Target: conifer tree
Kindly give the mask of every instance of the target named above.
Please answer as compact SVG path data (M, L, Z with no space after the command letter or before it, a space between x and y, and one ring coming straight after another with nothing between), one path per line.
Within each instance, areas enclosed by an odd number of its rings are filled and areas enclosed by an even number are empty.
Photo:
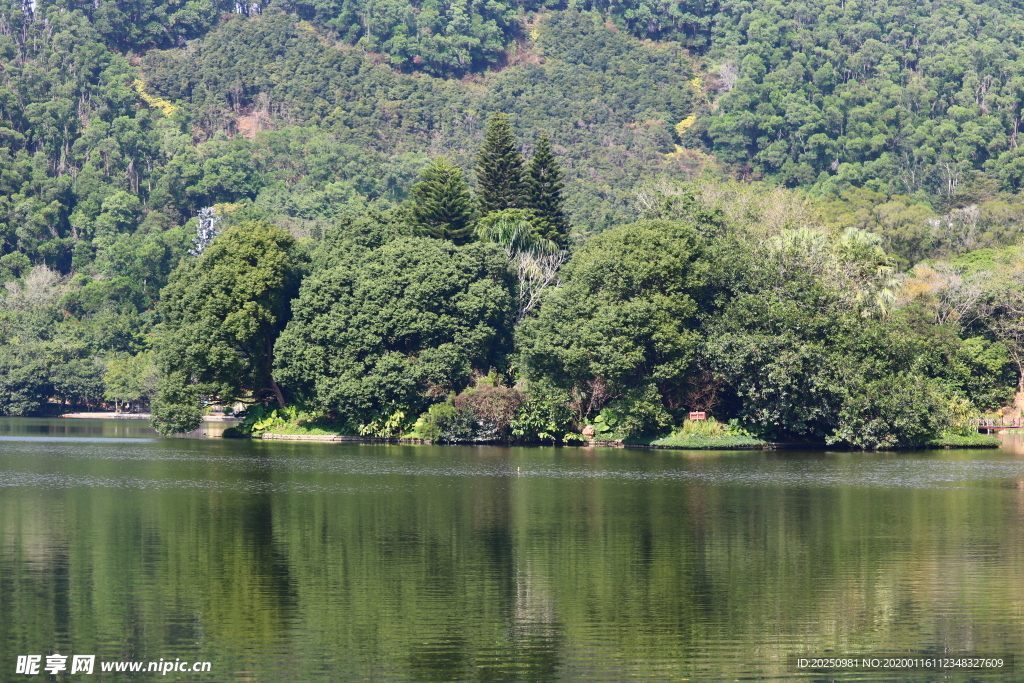
M411 195L410 221L414 230L420 235L450 240L460 245L472 241L475 216L470 190L461 170L444 157L436 158L423 172L420 181L412 188Z
M489 121L483 146L479 152L476 171L480 210L482 215L492 212L513 208L523 208L526 201L523 173L523 160L515 145L515 141L508 121L504 114L496 114Z
M559 166L552 153L550 142L546 134L543 134L538 142L536 149L529 165L526 181L527 193L527 207L535 211L543 224L540 228L543 237L555 243L562 248L568 247L570 226L563 207L562 191L564 184Z

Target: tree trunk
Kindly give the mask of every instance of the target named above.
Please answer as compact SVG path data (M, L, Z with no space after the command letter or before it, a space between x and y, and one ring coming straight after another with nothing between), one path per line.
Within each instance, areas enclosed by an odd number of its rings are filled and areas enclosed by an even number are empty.
M286 403L280 388L271 376L270 381L271 388L274 393L280 407L286 407Z
M281 409L287 406L281 389L272 376L273 360L273 347L269 334L265 338L266 357L268 370L268 378L270 387L274 394Z

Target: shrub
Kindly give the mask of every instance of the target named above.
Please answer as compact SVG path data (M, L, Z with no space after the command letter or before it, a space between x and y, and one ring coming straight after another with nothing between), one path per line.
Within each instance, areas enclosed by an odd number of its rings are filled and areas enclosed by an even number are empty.
M452 398L445 402L432 405L414 426L413 435L420 438L432 441L457 443L472 440L473 434L474 417L469 407L457 408Z
M511 435L525 441L555 441L582 440L581 436L573 432L573 416L569 406L569 395L567 391L554 387L542 381L527 384L515 416L510 422Z
M856 448L875 450L919 446L934 438L945 430L950 423L949 400L938 387L935 381L919 375L901 373L862 384L853 390L840 411L837 430L825 440L830 444L844 442Z
M497 386L493 379L483 378L475 388L469 389L441 403L432 405L414 426L413 433L420 438L436 441L454 442L471 441L490 441L506 439L510 436L512 424L523 401L523 395L520 389Z
M523 395L518 389L489 385L481 383L475 388L464 391L455 398L454 405L460 411L468 411L473 415L474 423L473 434L475 440L498 440L509 436L511 422L516 416L519 407L523 400Z

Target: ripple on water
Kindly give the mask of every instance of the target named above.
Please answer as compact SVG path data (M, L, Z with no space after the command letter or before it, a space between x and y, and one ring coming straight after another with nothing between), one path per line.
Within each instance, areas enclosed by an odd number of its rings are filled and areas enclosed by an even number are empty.
M552 449L485 449L465 447L429 449L398 460L386 447L353 454L350 446L318 447L313 454L300 447L272 453L261 447L225 452L210 448L210 443L137 438L36 437L1 437L0 486L44 485L52 486L174 487L219 486L223 483L170 476L160 485L151 477L82 478L73 485L58 477L31 479L27 473L3 472L19 454L35 461L56 458L86 461L126 462L142 467L148 463L181 463L192 467L210 465L221 471L302 473L348 477L406 476L413 480L423 478L527 477L531 478L693 483L764 488L793 487L946 488L994 481L1024 478L1024 460L987 457L962 460L907 456L883 459L870 455L850 457L842 461L799 454L791 456L735 455L717 459L681 458L642 451L580 460L570 448L552 455ZM322 490L322 482L310 490ZM409 456L408 447L399 452Z
M66 437L0 439L0 571L8 588L0 592L0 613L20 615L0 630L37 652L80 648L117 658L128 652L216 661L216 680L319 681L356 680L821 680L822 675L795 672L787 661L791 653L845 646L847 654L880 652L880 641L920 648L1023 648L1024 496L1004 483L1024 478L1024 463L998 453L922 455L755 453L696 458L662 451L405 447ZM840 680L884 680L873 674L850 674ZM939 492L908 496L909 489L933 489ZM35 495L78 488L73 494Z

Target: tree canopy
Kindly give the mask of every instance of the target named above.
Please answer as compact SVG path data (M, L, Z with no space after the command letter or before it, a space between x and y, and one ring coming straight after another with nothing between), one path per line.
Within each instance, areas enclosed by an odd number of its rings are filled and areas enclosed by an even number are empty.
M161 307L164 324L156 359L162 378L153 407L154 425L163 433L186 431L199 427L201 402L230 404L238 400L261 400L269 393L283 407L286 397L271 375L274 343L291 317L291 300L296 296L305 258L292 237L279 228L258 222L242 222L221 233L198 258L182 261L162 294Z
M409 202L410 223L415 232L424 236L450 240L458 244L464 244L472 238L475 216L475 212L468 184L465 180L461 170L442 157L433 161L422 173L420 182L413 186Z
M719 2L529 3L513 0L442 5L419 0L120 1L43 0L0 8L0 413L57 412L79 405L151 406L163 431L188 429L212 402L286 403L349 429L391 434L412 420L439 434L561 439L597 422L615 434L668 428L689 407L708 407L752 433L874 447L909 445L970 415L1008 405L1014 387L1024 387L1021 163L1019 157L1021 7L991 0L950 3ZM305 272L302 334L330 321L330 341L309 340L322 358L281 337ZM403 310L413 328L430 321L440 332L412 338L398 325ZM274 343L291 355L275 388ZM141 377L148 367L161 376L158 393ZM342 320L357 321L361 333L342 332Z
M481 214L485 214L506 209L522 208L528 199L528 192L524 184L523 158L516 148L515 140L507 118L502 114L496 114L489 121L483 143L478 154L476 169L476 179Z
M674 416L669 411L683 408L677 394L693 370L701 337L698 332L700 305L710 286L710 266L704 255L705 244L697 225L681 221L649 221L615 228L587 241L563 270L564 283L545 299L537 317L526 322L521 331L521 364L530 379L544 379L571 392L580 420L590 416L611 400L630 418L634 430L671 424Z
M544 237L562 248L568 247L571 229L568 219L564 212L564 200L562 194L564 186L561 170L553 155L549 138L546 134L541 134L527 170L526 181L527 206L534 211L545 222Z
M394 429L414 421L428 406L467 386L473 373L505 368L511 345L511 322L513 311L513 284L501 251L493 245L474 243L459 247L450 242L426 238L410 238L396 240L308 277L294 305L294 317L277 342L275 378L310 404L334 414L357 431L391 436Z

